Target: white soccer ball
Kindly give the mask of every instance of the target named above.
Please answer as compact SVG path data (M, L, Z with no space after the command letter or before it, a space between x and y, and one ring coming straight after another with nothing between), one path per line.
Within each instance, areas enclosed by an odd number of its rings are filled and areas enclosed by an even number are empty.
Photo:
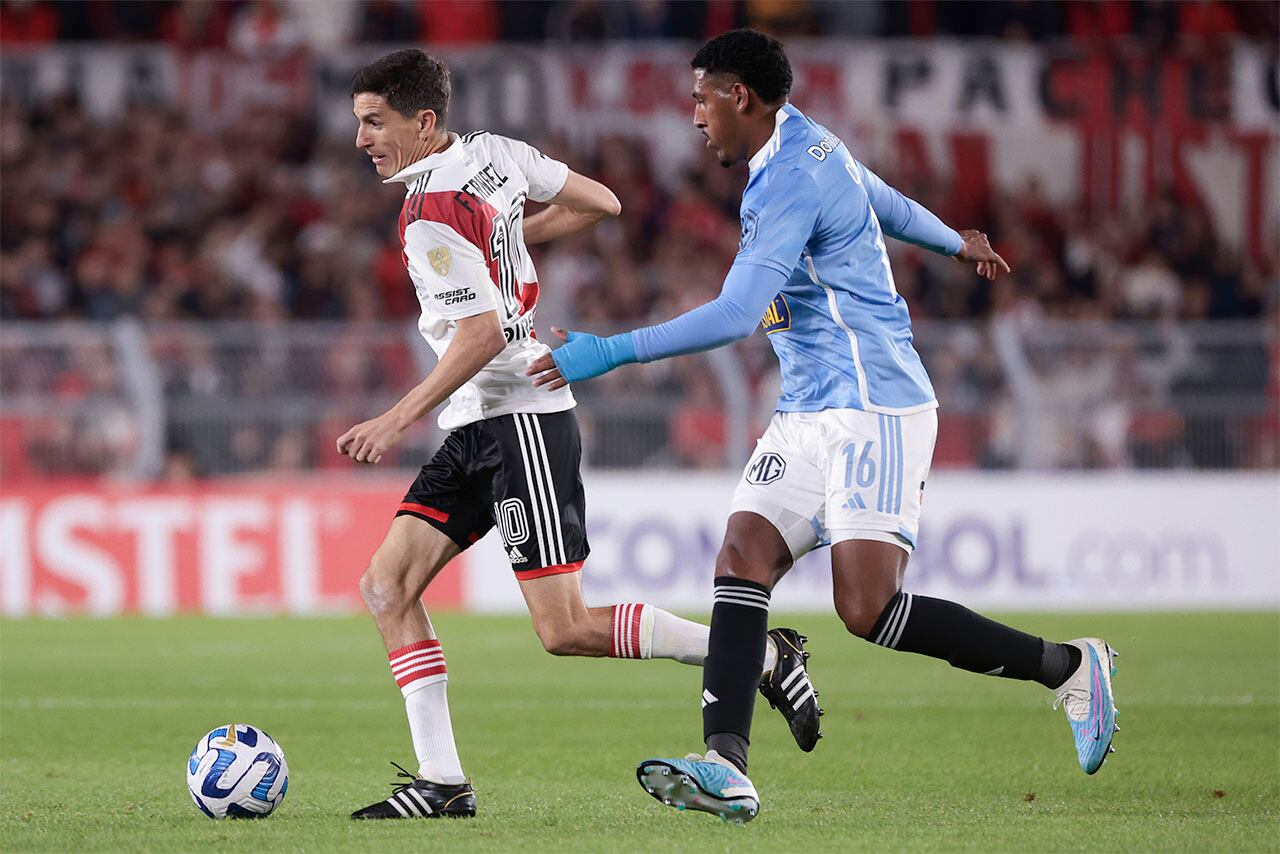
M201 739L191 753L186 767L188 789L195 804L210 818L258 818L270 815L284 799L288 786L288 768L283 751L275 741L262 730L246 724L231 724L214 729Z

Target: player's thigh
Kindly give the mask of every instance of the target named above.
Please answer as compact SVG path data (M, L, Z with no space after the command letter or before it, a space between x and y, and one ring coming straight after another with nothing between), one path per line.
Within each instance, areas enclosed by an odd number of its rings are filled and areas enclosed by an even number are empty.
M870 540L896 546L908 555L913 551L918 534L924 487L929 473L937 429L936 411L931 409L907 415L896 416L852 410L829 410L822 413L826 451L825 517L828 535L833 544L851 540Z
M871 539L850 539L833 544L831 551L833 590L833 603L837 613L850 631L860 636L867 636L888 603L901 587L909 556L899 545Z
M487 504L478 499L466 468L471 457L476 431L469 426L451 433L430 461L424 465L398 506L388 533L374 555L362 583L362 591L369 587L389 588L417 597L446 563L481 537L493 526Z
M412 515L399 515L393 519L385 538L374 553L369 566L361 580L361 591L367 601L392 597L396 599L420 597L432 580L445 565L461 552L461 548L448 536L435 527Z
M590 553L585 521L586 507L585 492L580 472L581 442L575 415L572 410L553 413L518 413L484 421L488 442L484 453L497 459L489 486L492 512L514 574L521 582L577 573Z
M755 512L739 511L731 513L727 524L725 538L717 559L715 573L716 577L734 577L756 582L771 590L794 563L792 549L772 522Z
M726 560L740 560L775 571L780 566L783 572L798 558L823 542L825 506L825 477L821 446L813 429L813 415L806 413L776 413L764 435L758 442L733 496L730 520L717 569L718 574L739 574L722 566Z

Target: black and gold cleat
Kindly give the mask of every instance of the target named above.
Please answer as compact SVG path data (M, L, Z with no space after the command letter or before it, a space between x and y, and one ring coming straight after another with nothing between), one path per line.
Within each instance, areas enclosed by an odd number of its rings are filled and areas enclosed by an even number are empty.
M397 763L391 762L399 771L398 776L409 781L392 783L394 790L390 797L350 814L352 819L450 818L465 818L474 817L476 810L475 793L469 781L459 784L445 784L429 781L409 772Z
M812 751L821 736L819 719L824 713L817 703L818 693L813 687L807 671L807 661L811 655L804 649L807 638L792 629L778 628L767 632L777 647L777 660L773 669L762 676L759 690L772 707L780 711L786 721L800 749L806 752Z

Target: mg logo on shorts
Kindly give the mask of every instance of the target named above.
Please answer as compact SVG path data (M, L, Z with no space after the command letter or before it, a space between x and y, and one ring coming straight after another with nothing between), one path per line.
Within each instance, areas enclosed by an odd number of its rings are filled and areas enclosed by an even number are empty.
M756 459L749 467L746 478L748 482L759 485L767 485L779 479L784 475L786 466L784 459L776 453L765 453Z

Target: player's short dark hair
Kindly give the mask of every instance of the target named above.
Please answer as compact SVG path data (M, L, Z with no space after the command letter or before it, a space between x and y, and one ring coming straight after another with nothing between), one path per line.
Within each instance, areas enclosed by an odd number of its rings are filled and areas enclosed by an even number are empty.
M793 81L792 69L783 47L777 39L752 29L735 29L710 39L696 53L691 63L693 69L702 69L709 74L727 73L735 76L768 104L778 103L787 97Z
M444 125L451 92L450 74L448 68L441 60L419 49L405 49L390 53L360 69L352 80L352 95L367 93L383 96L392 109L409 118L421 110L434 110L439 125Z

